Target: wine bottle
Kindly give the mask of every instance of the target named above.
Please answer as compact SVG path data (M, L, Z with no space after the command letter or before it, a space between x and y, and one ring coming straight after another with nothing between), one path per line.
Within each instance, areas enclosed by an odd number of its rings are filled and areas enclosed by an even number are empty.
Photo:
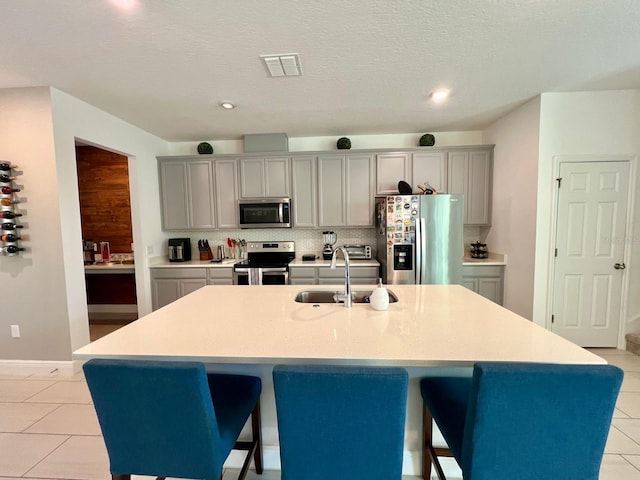
M24 226L23 225L19 225L12 223L2 223L0 225L3 230L15 230L20 228L24 228Z
M13 243L19 241L24 240L24 237L15 235L16 234L5 234L0 236L0 240L3 242L8 243Z
M25 248L14 246L16 245L9 245L5 247L4 248L5 253L10 254L14 254L20 252L18 251L23 251L26 249Z
M5 206L12 206L12 205L20 203L19 199L3 198L1 199L0 200L0 205Z
M11 211L3 211L1 212L0 213L0 218L8 219L12 219L16 217L20 217L24 214L19 213L15 213Z
M10 187L4 186L0 188L1 193L4 194L10 194L22 191L19 189L12 188Z
M16 179L18 177L12 176L10 176L6 174L0 174L0 183L8 183Z
M10 163L6 161L0 161L0 170L3 171L8 171L12 169L17 168L17 165L13 165Z

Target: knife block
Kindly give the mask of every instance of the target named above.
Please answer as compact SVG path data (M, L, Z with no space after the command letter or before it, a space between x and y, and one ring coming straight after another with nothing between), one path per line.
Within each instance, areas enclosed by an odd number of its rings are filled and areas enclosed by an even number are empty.
M211 260L213 259L213 255L210 247L209 247L205 250L201 250L200 253L200 260L203 261Z

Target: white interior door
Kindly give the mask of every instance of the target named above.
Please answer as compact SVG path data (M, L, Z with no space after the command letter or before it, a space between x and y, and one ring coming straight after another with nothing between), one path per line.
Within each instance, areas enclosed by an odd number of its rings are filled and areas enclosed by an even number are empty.
M554 270L552 331L581 346L588 347L617 347L621 313L622 283L624 271L625 241L628 189L629 162L615 162L563 162L560 167L557 213L555 266Z

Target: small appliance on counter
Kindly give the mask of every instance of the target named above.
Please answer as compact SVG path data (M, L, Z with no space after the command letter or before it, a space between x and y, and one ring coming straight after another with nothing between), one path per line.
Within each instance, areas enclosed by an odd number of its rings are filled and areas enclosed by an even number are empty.
M365 245L343 245L348 254L351 260L370 260L372 257L372 251L371 246Z
M168 240L168 244L169 262L183 262L191 260L191 247L190 238L172 238Z
M332 231L323 231L323 237L324 245L322 253L324 260L331 260L333 253L333 247L337 241L337 234Z
M108 262L111 260L110 247L110 243L106 241L102 241L100 242L101 262Z
M84 264L86 265L95 264L95 251L96 245L93 240L87 240L83 242L83 254Z
M471 249L470 250L470 257L478 259L484 259L488 258L488 251L487 244L478 241L470 244Z

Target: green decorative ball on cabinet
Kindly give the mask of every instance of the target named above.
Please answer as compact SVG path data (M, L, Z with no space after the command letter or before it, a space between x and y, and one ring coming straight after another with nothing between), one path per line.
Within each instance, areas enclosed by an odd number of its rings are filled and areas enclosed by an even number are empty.
M340 149L350 149L351 147L351 142L349 138L345 137L342 137L338 139L337 144L337 148Z
M434 135L428 133L421 136L419 142L419 146L433 146L435 143L435 139Z
M201 154L212 154L214 150L213 149L213 148L210 143L205 142L201 142L203 143L198 144L197 149L198 153Z

